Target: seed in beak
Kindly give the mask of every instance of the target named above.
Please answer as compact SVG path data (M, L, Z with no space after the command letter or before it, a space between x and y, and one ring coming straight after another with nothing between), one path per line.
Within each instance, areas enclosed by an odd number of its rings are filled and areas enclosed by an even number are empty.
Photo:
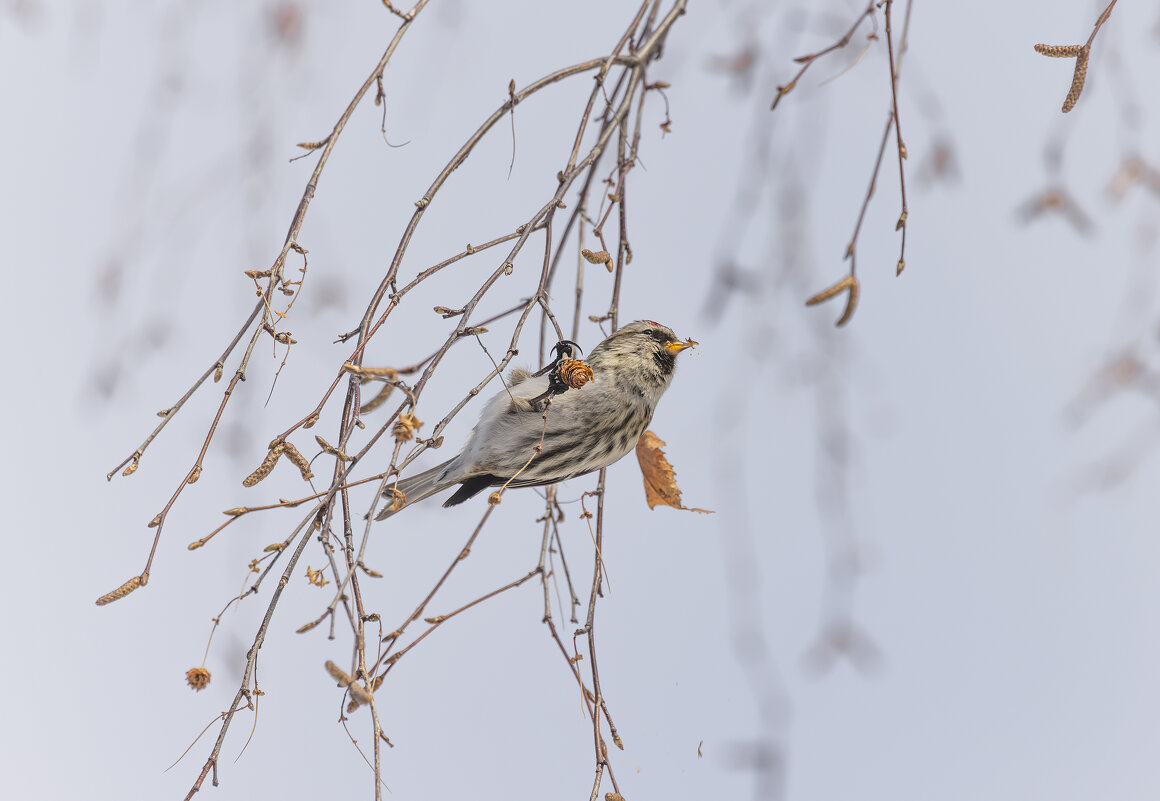
M685 341L676 341L668 343L664 346L667 351L674 355L688 348L693 348L699 343L692 339L688 339Z

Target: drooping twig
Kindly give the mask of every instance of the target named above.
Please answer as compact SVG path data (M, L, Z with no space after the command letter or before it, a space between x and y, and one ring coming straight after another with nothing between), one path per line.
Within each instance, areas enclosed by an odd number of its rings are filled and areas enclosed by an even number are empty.
M904 164L907 154L907 150L902 138L897 96L897 87L898 79L892 33L891 14L894 0L885 0L884 14L885 18L885 30L888 48L891 84L892 114L896 139L901 202L901 212L895 229L901 231L900 255L896 268L896 275L901 274L905 267L905 251L908 211L907 207ZM903 48L899 47L899 58L900 60ZM908 2L907 15L909 16L910 6Z
M233 717L240 709L245 708L241 702L248 695L250 682L256 668L257 658L282 592L287 585L309 539L310 530L307 525L314 515L310 515L301 523L293 536L298 536L299 543L288 562L279 582L273 592L265 614L247 655L247 661L239 689L229 711L225 714L216 740L210 755L186 797L186 801L190 801L200 788L212 768L214 772L213 785L217 786L216 768L221 749Z
M820 58L847 46L856 31L867 18L873 18L878 0L871 0L846 33L838 40L829 46L814 53L795 58L793 62L803 64L796 75L786 84L778 86L776 94L770 106L771 111L775 109L782 98L793 90L798 82L813 63Z
M897 86L898 76L901 69L901 58L905 51L908 36L912 1L908 0L903 29L899 44L897 62L894 57L892 33L890 29L890 10L894 0L884 0L886 9L888 51L890 55L890 71L892 91L890 113L883 131L868 187L859 211L852 236L847 246L845 257L850 263L848 274L830 287L814 295L805 302L807 306L816 305L846 292L846 306L836 325L840 327L848 323L856 308L860 292L860 285L856 271L856 250L858 238L868 208L875 191L891 130L895 129L898 152L902 209L896 228L902 232L900 256L896 268L896 275L901 273L905 265L905 247L906 225L908 215L905 193L905 177L903 163L906 157L906 150L898 129Z

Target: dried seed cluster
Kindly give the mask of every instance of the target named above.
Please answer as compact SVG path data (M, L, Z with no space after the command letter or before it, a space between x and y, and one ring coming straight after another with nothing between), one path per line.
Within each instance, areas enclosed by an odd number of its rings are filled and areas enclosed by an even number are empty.
M406 442L414 438L416 430L420 428L424 424L412 413L401 413L392 430L393 435L398 442Z
M383 492L384 497L392 499L387 508L389 512L396 512L406 505L406 496L404 492L394 487L387 487Z
M556 368L556 372L561 382L573 389L579 389L593 379L593 370L581 360L573 359L562 359Z
M186 680L189 686L197 692L207 687L211 679L211 675L209 671L203 667L191 668L186 673Z

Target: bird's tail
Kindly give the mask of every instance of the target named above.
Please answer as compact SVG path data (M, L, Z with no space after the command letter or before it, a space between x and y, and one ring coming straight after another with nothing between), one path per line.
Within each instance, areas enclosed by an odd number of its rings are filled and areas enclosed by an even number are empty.
M418 474L401 479L397 484L389 485L384 494L391 502L376 516L375 520L384 520L407 506L422 500L457 483L456 478L448 479L444 477L454 458L437 466ZM404 497L401 504L393 503L399 497L392 493L390 489L397 489Z

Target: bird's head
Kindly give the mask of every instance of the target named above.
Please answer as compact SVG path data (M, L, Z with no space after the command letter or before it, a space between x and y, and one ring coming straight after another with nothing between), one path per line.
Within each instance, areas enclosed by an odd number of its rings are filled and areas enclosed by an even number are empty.
M680 340L670 328L654 321L641 320L629 323L612 334L593 350L589 361L594 367L607 365L616 369L631 366L638 368L647 378L658 379L666 385L673 374L677 354L686 349L694 347L697 343L692 340Z

